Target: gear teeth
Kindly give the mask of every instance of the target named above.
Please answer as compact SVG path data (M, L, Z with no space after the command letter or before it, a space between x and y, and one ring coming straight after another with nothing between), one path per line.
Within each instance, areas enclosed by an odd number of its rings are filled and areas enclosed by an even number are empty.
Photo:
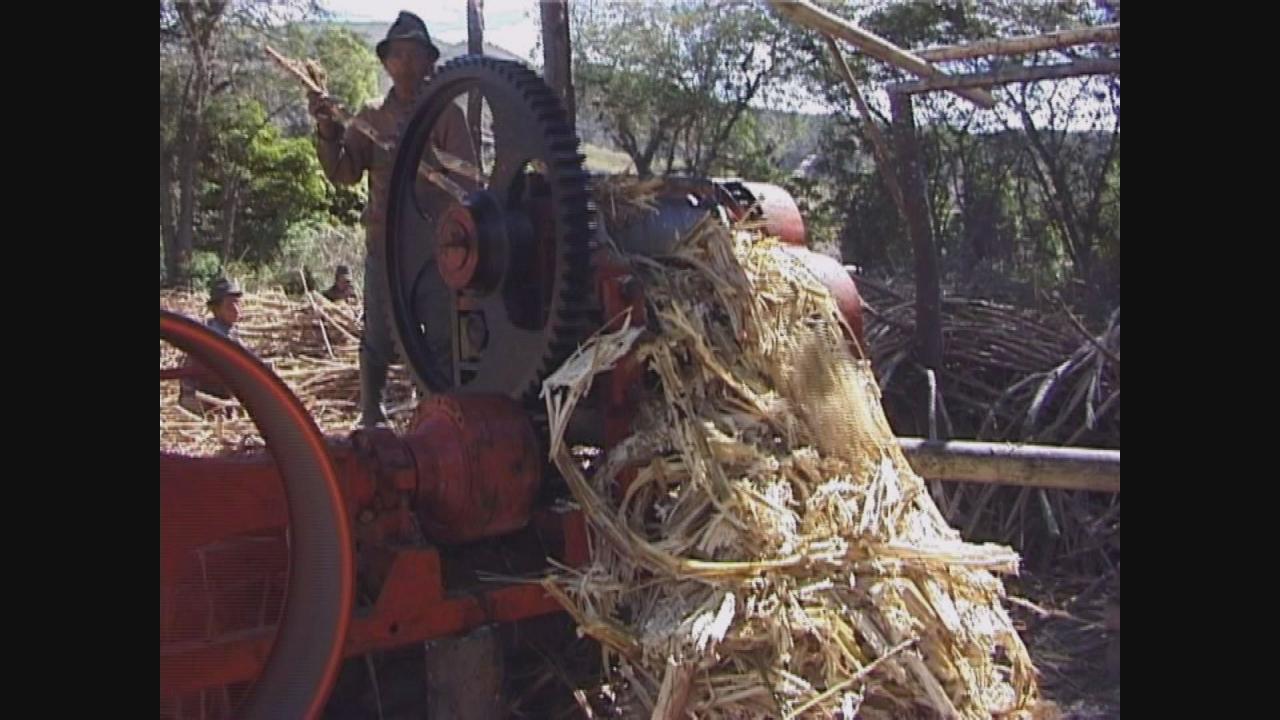
M459 84L479 86L490 92L503 93L508 100L523 106L530 126L527 132L540 134L545 151L541 158L547 165L555 211L557 268L542 350L532 360L528 370L516 374L520 380L504 390L511 396L528 402L533 409L542 407L538 397L542 380L569 356L585 336L591 290L591 239L594 226L593 205L589 190L590 176L583 171L581 146L555 93L527 64L468 54L446 62L433 79L415 111L397 129L402 139L418 117L433 110L442 100L451 102ZM441 392L448 387L435 387L420 376L415 362L399 332L395 317L389 317L397 353L404 358L418 387L427 392ZM393 242L393 229L399 226L398 218L388 218L388 243ZM393 314L399 303L393 299L390 305ZM398 193L393 175L392 195ZM387 261L391 262L392 248L388 248ZM397 278L392 267L387 274ZM389 205L397 207L393 198Z

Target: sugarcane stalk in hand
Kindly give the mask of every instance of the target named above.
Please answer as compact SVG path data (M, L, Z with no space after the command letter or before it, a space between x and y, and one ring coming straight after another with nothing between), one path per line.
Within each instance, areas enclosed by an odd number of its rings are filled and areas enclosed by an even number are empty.
M308 90L309 110L322 124L328 124L330 129L335 125L344 125L363 134L387 153L394 154L395 148L392 142L382 137L374 127L362 119L351 114L339 103L307 72L296 61L282 55L267 45L266 52L277 64L303 83ZM424 161L419 163L419 175L439 187L460 202L466 197L466 191L444 174L432 168ZM444 167L469 176L480 182L479 170L465 161L438 148L431 148Z

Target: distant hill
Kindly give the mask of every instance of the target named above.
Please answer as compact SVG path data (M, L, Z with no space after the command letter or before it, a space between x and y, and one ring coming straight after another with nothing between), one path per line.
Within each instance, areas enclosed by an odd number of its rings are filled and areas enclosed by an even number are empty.
M806 173L813 162L828 121L829 116L750 107L750 111L764 130L766 135L776 143L775 156L779 169L789 173L797 172Z
M750 107L745 112L753 117L774 144L774 159L779 169L787 173L797 172L806 173L812 172L821 137L828 121L828 116ZM592 110L593 100L592 87L579 85L575 87L577 94L577 131L583 143L594 146L601 150L620 151L611 138L606 125Z

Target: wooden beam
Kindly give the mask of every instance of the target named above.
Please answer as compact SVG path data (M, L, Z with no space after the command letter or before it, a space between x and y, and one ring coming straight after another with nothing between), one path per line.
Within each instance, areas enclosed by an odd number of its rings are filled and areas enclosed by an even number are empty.
M468 54L483 54L483 0L467 0Z
M483 626L466 635L445 637L425 642L424 648L427 690L424 716L432 718L450 718L454 720L483 720L501 716L506 708L503 695L504 657L501 639L494 626Z
M850 43L868 55L926 78L946 78L946 74L918 56L825 10L814 5L806 0L769 0L771 6L780 14L795 23L822 33L838 37ZM992 108L995 104L994 98L986 91L970 88L961 88L954 91L983 108Z
M474 55L480 55L484 53L483 40L483 0L467 0L468 53ZM477 165L481 165L482 151L482 130L481 126L482 104L482 96L478 90L471 90L468 94L468 103L467 116L470 136Z
M936 442L915 438L899 438L899 443L914 470L924 478L970 482L1013 485L1049 489L1081 490L1112 493L1120 493L1120 450L1115 450L957 441Z
M904 223L908 216L903 194L888 144L862 95L837 43L831 35L824 35L835 66L844 79L849 88L856 107L862 118L872 145L874 155L880 175Z
M571 56L569 23L568 0L540 0L544 60L544 78L549 86L556 92L564 106L571 127L576 127L576 106L571 74Z
M886 90L891 94L913 94L945 90L953 91L959 88L988 87L996 85L1080 76L1119 73L1121 61L1117 58L1099 58L1052 65L1034 66L1007 66L992 72L950 76L938 79L928 79L887 85Z
M1039 35L983 40L960 45L933 47L921 50L915 54L928 61L935 62L995 56L1017 55L1094 43L1120 43L1120 23L1101 26L1071 29Z

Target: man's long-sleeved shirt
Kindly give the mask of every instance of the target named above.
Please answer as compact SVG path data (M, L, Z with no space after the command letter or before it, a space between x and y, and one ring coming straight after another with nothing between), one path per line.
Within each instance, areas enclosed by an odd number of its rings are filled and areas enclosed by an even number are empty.
M395 161L395 154L386 152L359 130L348 128L333 140L318 134L318 156L327 177L336 184L355 184L367 170L369 174L369 200L361 219L367 228L366 249L370 254L382 255L381 241L386 228L386 214L391 172ZM383 139L397 146L400 133L416 105L416 101L406 102L399 99L392 89L381 103L365 105L356 117L370 124ZM433 128L430 140L433 145L473 165L475 157L464 112L454 103L450 103ZM430 185L425 191L438 196L443 196L443 191ZM444 197L436 197L431 204L441 208ZM469 189L458 175L450 176ZM416 96L420 98L423 83ZM429 185L420 179L420 184Z

